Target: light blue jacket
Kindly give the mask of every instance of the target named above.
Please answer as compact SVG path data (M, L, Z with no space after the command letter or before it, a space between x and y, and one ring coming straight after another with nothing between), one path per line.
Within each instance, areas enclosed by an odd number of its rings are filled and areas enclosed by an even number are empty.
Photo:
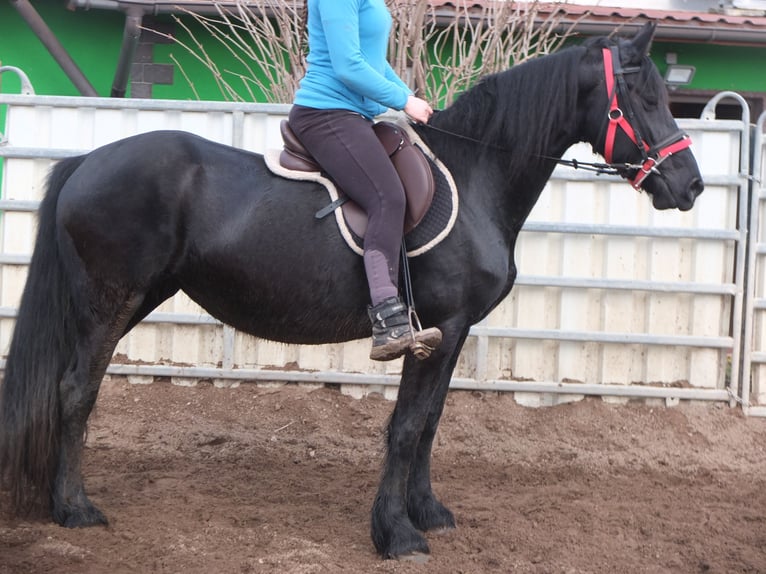
M307 71L296 93L294 103L318 109L345 109L357 112L369 118L379 115L389 108L400 110L404 108L411 91L392 69L386 57L392 18L383 0L308 0L308 15L309 54L307 58Z

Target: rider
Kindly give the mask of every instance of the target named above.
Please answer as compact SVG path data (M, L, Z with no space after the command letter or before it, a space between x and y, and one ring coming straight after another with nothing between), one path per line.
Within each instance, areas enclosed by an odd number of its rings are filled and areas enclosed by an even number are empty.
M409 314L398 293L399 261L405 213L405 197L402 185L393 165L373 130L373 118L391 108L404 111L413 121L427 123L433 111L426 101L415 96L393 70L387 60L387 49L392 19L384 0L308 0L308 42L307 71L302 79L289 115L289 124L298 138L330 177L367 213L368 223L364 240L364 263L371 299L368 314L372 323L373 344L370 359L391 361L406 352L412 342ZM416 339L432 347L441 343L441 333L436 327L415 332Z

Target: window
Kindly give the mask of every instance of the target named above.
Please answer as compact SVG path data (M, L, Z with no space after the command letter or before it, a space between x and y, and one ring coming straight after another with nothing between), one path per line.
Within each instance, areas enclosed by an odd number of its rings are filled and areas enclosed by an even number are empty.
M675 118L700 118L705 106L717 92L709 91L678 91L670 91L670 109ZM717 119L729 119L742 120L742 110L739 103L731 99L724 99L717 105L716 114ZM750 121L754 123L766 107L766 94L760 93L741 94L748 103L750 110Z

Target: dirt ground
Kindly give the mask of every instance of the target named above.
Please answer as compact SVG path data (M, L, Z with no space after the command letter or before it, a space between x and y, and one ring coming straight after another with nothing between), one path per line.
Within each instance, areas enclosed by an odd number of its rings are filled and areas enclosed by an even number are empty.
M443 535L428 534L432 555L425 565L378 559L369 537L369 511L376 489L382 456L383 430L394 403L377 396L354 400L333 388L267 387L244 384L236 388L216 388L209 383L186 389L162 381L141 387L117 378L105 382L91 422L85 459L86 486L93 500L111 518L109 527L67 530L42 520L11 521L0 517L0 574L182 573L473 573L496 572L547 573L701 573L766 572L766 419L744 418L740 410L721 405L684 404L673 408L644 404L613 405L596 398L539 410L518 406L509 394L454 392L450 395L433 456L434 490L455 513L459 528Z

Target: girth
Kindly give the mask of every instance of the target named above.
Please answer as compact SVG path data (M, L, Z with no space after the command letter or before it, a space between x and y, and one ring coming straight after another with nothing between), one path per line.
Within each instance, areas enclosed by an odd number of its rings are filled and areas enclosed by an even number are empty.
M410 231L423 219L433 199L435 187L434 178L428 161L423 153L417 146L413 145L405 132L393 123L387 122L377 122L373 128L396 169L404 188L407 201L404 225L404 233ZM321 167L301 143L290 127L287 120L281 120L280 127L284 147L279 156L279 164L286 169L295 171L322 172ZM363 209L339 189L339 198L317 212L316 217L322 218L342 206L344 216L349 227L358 237L364 237L367 225L367 216Z

